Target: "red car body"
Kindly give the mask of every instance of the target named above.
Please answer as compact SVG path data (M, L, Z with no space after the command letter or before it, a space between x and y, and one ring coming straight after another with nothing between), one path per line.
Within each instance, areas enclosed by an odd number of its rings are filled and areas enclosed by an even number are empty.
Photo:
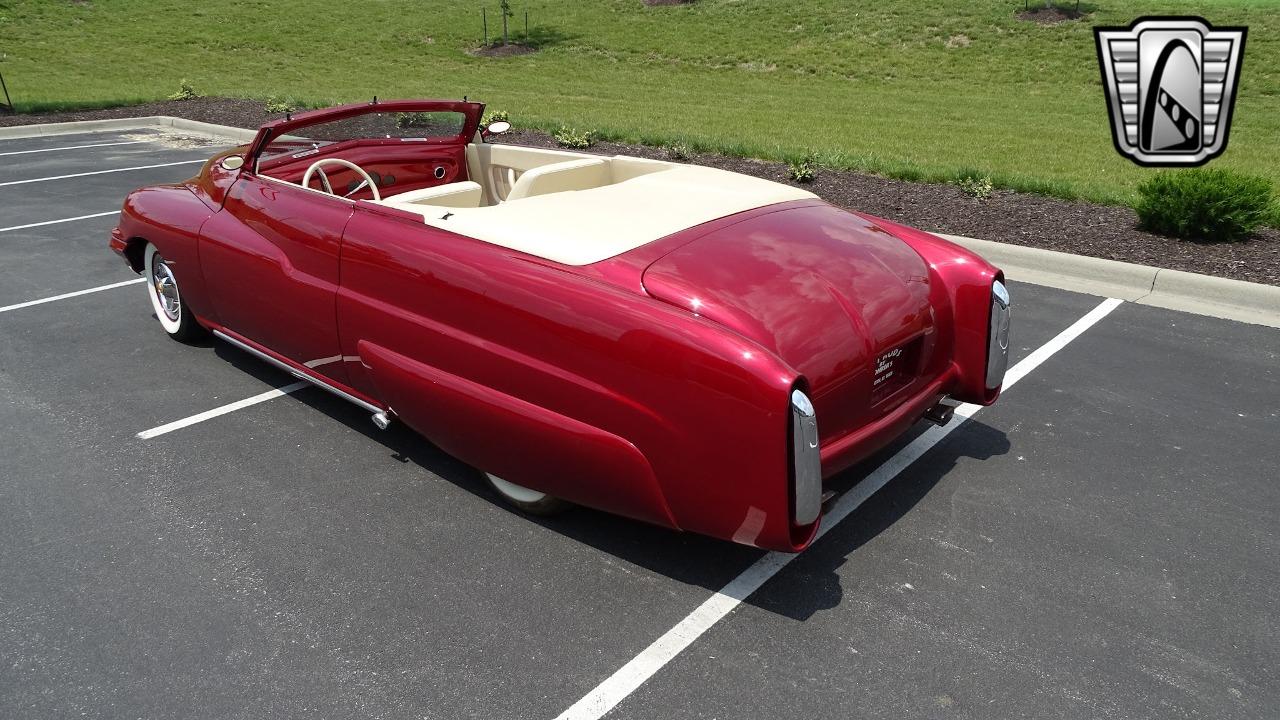
M276 165L274 179L262 178L255 160L266 143L319 120L356 117L376 107L364 103L317 111L264 125L254 143L215 156L188 182L143 188L129 195L110 246L141 272L144 243L152 243L168 260L198 323L371 410L387 411L460 460L528 488L627 517L770 549L798 552L812 540L820 521L797 510L814 504L813 487L796 488L808 457L827 479L892 441L945 399L989 405L998 397L1007 340L1007 306L999 319L992 294L1001 272L967 250L923 232L812 200L781 202L702 223L598 262L568 265L425 225L422 218L357 196L354 201L287 186L315 155ZM462 102L396 101L376 104L381 113L450 109L466 116L458 141L406 143L369 139L330 150L409 189L467 179L466 143L475 141L483 105ZM806 446L793 399L797 389L810 399L818 438ZM224 158L245 157L243 168Z

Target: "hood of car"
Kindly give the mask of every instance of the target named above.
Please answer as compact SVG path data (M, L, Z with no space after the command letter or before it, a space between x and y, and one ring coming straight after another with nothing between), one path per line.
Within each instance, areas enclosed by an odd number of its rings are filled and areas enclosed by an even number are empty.
M880 404L915 382L932 350L934 321L927 264L910 246L869 221L827 204L791 208L761 215L712 231L650 263L643 275L643 287L652 297L688 310L731 329L769 349L807 379L824 436L866 418L863 410Z

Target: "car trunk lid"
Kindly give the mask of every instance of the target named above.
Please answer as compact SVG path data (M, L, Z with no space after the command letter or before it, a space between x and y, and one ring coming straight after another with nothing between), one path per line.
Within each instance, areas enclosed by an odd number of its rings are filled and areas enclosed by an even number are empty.
M757 216L707 233L652 262L643 273L643 286L651 296L713 320L761 344L806 377L823 441L839 437L897 406L911 388L931 378L939 369L933 361L935 339L928 266L909 246L867 220L825 204L789 208Z

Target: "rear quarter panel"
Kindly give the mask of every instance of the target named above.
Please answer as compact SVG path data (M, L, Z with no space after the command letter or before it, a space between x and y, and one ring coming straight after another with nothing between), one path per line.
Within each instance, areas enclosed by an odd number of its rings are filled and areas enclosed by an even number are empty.
M440 231L360 205L344 236L338 315L344 354L361 359L350 369L353 385L362 384L420 432L460 459L511 480L579 503L649 521L776 549L796 549L788 506L787 403L795 373L757 345L708 321L636 293L507 249Z
M953 345L953 359L958 371L958 384L953 396L962 401L987 405L994 403L1000 392L999 388L991 390L986 389L987 344L992 282L1004 277L1000 270L972 251L926 232L869 215L857 213L882 227L912 247L929 265L932 282L938 290L933 297L935 308L947 308L950 318L947 328Z

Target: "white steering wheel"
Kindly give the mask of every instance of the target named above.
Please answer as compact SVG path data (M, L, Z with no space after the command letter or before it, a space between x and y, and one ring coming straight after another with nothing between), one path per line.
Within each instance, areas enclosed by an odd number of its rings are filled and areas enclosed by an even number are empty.
M322 166L329 164L335 164L343 166L357 173L363 178L364 182L342 197L347 197L366 187L370 188L374 201L379 201L381 197L377 187L368 173L354 163L338 158L323 158L311 164L304 173L301 183L302 187L309 187L313 173L318 173L323 187L324 191L332 195L336 195Z

